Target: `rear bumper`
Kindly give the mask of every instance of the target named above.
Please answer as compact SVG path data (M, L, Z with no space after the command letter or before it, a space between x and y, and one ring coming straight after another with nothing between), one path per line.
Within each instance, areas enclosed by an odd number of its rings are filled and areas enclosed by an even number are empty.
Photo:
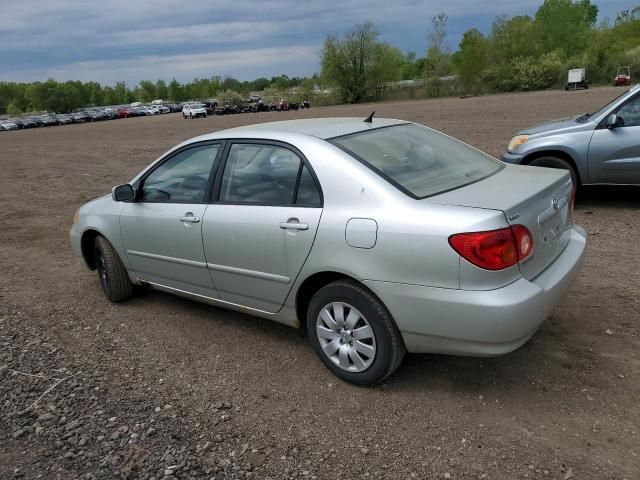
M416 353L436 353L478 356L496 356L511 352L526 342L546 319L552 310L571 287L581 268L586 245L586 234L582 228L574 226L571 232L571 240L565 249L548 268L531 281L522 278L504 287L488 291L476 291L449 289L375 281L366 281L367 285L381 298L394 318L409 351Z

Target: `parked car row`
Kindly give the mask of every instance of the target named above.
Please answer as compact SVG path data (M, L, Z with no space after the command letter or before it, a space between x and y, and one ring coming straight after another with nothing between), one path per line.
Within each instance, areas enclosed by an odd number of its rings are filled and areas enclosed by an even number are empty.
M299 102L289 102L283 99L276 103L272 101L266 103L258 96L252 96L239 104L224 100L220 104L217 99L213 99L201 102L190 102L183 104L182 109L183 119L192 118L205 117L209 115L223 115L245 113L251 113L277 111L285 111L307 109L311 107L310 102L306 100Z
M143 106L132 107L128 106L120 107L89 108L76 111L72 113L66 114L49 113L40 115L30 116L0 120L0 131L6 131L30 128L64 125L75 123L82 123L133 117L140 116L148 116L179 112L182 110L182 106L177 104L167 104L163 105Z

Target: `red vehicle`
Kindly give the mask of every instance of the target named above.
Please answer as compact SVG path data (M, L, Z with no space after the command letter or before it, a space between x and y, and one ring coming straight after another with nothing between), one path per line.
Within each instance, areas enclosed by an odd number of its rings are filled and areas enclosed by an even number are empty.
M627 86L631 84L630 66L621 66L618 70L616 75L614 79L614 86Z
M119 118L128 118L129 116L133 116L130 109L127 107L120 107L122 108L118 108L117 113Z

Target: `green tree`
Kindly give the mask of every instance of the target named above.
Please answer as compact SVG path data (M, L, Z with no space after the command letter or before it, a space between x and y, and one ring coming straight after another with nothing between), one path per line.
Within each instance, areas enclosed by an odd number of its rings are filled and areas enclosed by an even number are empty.
M464 33L459 46L459 51L454 54L453 61L455 67L462 84L466 91L478 93L482 90L482 74L488 66L489 53L490 49L489 41L485 38L483 34L476 29L471 29Z
M167 99L168 93L168 89L165 81L159 78L156 82L155 86L156 94L156 98L161 99Z
M598 14L598 7L587 0L580 0L576 2L569 0L545 0L535 14L535 23L538 41L542 48L544 53L559 49L568 54L574 53L584 48L585 42Z
M379 98L386 82L396 80L399 76L399 67L402 62L402 53L397 49L383 42L377 41L378 33L372 22L355 26L341 38L329 35L325 40L321 56L322 76L326 81L339 88L342 101L349 103L356 103L366 99Z

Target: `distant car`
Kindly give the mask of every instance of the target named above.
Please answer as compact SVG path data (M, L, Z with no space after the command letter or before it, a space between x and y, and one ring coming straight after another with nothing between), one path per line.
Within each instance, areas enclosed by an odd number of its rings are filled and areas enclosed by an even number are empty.
M54 116L50 114L46 114L38 117L39 118L41 122L43 122L44 126L55 126L60 125L60 121Z
M56 117L61 125L67 125L73 123L73 119L68 115L64 114L57 114Z
M207 118L207 113L205 105L200 103L194 103L192 104L185 104L182 109L183 118L196 118L200 117Z
M171 111L169 107L164 105L156 105L155 107L158 109L161 114L163 114L170 113Z
M27 127L25 127L25 123L22 119L16 118L10 118L12 119L7 119L8 122L11 122L16 124L18 128L19 129L23 129Z
M92 121L92 119L90 115L86 112L84 111L80 111L82 112L75 112L69 115L73 119L74 123L83 123L88 121Z
M132 108L130 107L121 107L117 109L117 115L121 118L127 118L131 116L131 112Z
M508 163L566 169L570 172L575 185L605 184L610 185L640 185L640 85L636 85L594 113L560 119L521 130L513 137L501 159Z
M488 356L505 354L525 344L570 288L582 264L587 234L572 223L573 189L568 172L507 165L459 141L424 126L392 119L323 118L246 126L197 137L177 145L126 184L113 187L112 194L87 203L76 212L70 234L73 251L96 271L104 293L111 302L129 299L138 284L298 327L305 324L308 339L324 364L339 378L359 385L381 382L397 368L406 352ZM246 343L259 350L260 340Z
M170 113L177 113L182 111L182 106L174 103L166 104L166 106L170 109Z
M0 120L0 129L6 131L14 130L18 130L19 129L19 125L13 121L9 120Z

